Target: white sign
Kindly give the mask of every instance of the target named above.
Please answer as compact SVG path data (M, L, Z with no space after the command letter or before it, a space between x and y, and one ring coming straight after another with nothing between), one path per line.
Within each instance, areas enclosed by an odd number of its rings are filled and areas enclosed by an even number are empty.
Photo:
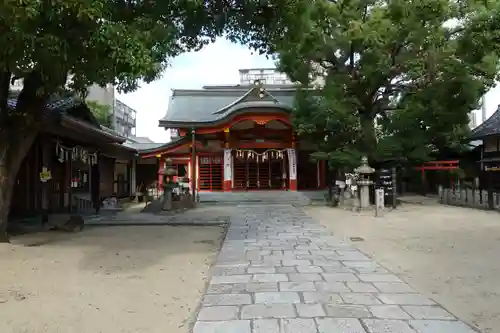
M296 153L295 149L291 148L288 148L287 151L288 155L289 169L289 176L291 180L293 180L297 179L297 172L296 157Z
M232 180L232 175L231 160L232 158L231 149L224 149L224 179L225 181L229 181Z
M376 194L376 208L380 210L383 209L384 209L385 205L384 198L384 189L377 189L375 190Z

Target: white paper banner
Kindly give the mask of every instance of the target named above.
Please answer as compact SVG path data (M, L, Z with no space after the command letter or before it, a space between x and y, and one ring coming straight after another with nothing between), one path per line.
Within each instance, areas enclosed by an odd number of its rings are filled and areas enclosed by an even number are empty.
M289 176L291 180L295 180L297 177L296 155L296 153L295 149L291 148L288 148L287 150L288 154L289 170Z
M232 158L231 149L225 149L224 152L224 179L225 181L229 181L232 180L232 175L231 160Z

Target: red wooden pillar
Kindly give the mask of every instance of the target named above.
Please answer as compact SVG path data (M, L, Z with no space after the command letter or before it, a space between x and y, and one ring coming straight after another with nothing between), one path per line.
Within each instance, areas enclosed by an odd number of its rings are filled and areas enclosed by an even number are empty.
M163 185L163 176L165 164L164 159L160 156L162 155L156 155L156 156L158 159L158 189L161 189Z

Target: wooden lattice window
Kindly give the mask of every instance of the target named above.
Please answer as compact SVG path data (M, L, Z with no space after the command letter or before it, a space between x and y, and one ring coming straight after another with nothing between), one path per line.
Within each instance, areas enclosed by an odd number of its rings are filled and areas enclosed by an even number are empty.
M223 186L223 157L218 155L216 156L201 156L199 159L199 186L198 186L200 190L208 190L215 191L222 190Z

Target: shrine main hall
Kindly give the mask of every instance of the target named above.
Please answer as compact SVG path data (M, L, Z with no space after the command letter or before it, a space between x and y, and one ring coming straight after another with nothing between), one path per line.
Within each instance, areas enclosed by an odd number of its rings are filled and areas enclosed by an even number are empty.
M164 145L140 151L141 159L156 159L158 183L162 184L166 158L170 158L178 177L189 178L196 176L195 186L198 191L226 191L283 190L293 191L322 189L326 187L325 174L325 163L321 161L311 161L310 156L315 146L297 139L292 124L291 117L296 87L273 69L240 70L241 84L229 86L207 86L197 90L173 89L167 113L159 122L159 126L170 130L172 140Z

